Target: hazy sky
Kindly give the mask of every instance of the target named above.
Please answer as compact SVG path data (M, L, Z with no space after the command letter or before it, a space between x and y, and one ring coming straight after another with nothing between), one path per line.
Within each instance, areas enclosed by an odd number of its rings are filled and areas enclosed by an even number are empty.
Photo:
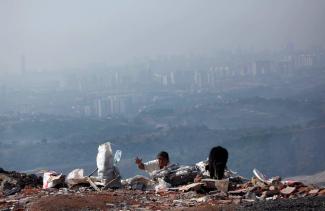
M257 49L272 48L280 48L292 41L298 47L307 47L325 44L325 0L172 0L47 0L0 0L0 71L18 71L20 67L21 55L25 55L27 69L49 69L79 67L87 66L92 63L119 64L138 58L149 57L160 55L200 53L205 53L222 48L253 48Z

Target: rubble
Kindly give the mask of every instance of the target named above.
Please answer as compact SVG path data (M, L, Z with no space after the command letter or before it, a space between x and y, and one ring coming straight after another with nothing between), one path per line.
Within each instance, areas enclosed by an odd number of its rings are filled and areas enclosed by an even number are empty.
M6 171L1 168L0 169L0 191L4 196L8 196L19 192L24 188L27 186L34 187L38 187L42 186L42 177L39 177L33 174L27 175L29 174L14 172L16 171Z
M292 187L288 186L289 187L283 188L280 192L284 195L291 195L296 189L296 187Z
M68 176L66 181L71 182L70 186L57 188L52 188L42 189L42 178L34 175L28 175L15 172L8 172L1 169L0 178L1 185L0 206L0 210L6 209L11 210L38 210L42 209L55 210L60 206L66 210L72 209L103 210L163 210L199 208L203 208L207 206L215 207L224 206L230 206L238 208L252 206L256 204L274 201L274 202L285 203L280 200L287 200L324 197L325 193L325 189L310 185L305 185L301 182L289 181L283 181L278 177L268 179L264 176L259 178L255 176L250 180L242 179L236 176L221 180L203 179L199 182L186 184L172 187L166 182L161 179L160 187L155 190L157 186L157 182L143 176L137 176L126 180L122 180L122 187L118 189L105 188L104 184L100 185L93 177L84 177L82 170L75 170ZM82 183L77 179L81 179Z

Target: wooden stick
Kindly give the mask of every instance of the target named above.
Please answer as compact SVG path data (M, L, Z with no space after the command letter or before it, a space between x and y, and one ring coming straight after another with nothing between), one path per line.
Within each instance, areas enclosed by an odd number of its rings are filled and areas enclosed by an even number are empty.
M100 190L92 180L88 177L87 176L87 180L92 187L97 191L100 192Z
M97 167L91 174L90 173L88 177L92 176L98 169Z

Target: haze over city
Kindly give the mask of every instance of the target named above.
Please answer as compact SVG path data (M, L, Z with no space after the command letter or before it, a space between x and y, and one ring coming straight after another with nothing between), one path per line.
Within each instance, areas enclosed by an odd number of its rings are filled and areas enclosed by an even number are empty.
M204 160L212 146L221 145L229 150L229 167L249 177L254 167L269 174L287 176L318 173L325 170L324 156L325 94L325 24L325 1L279 0L273 1L249 0L245 1L191 0L138 1L28 0L1 0L0 8L0 166L5 169L27 171L42 168L51 169L66 173L77 167L89 171L93 169L98 145L109 140L115 150L122 149L123 155L119 167L122 174L127 177L140 173L134 163L134 156L140 156L145 160L153 159L158 151L165 150L170 153L172 161L176 163L191 164Z
M12 0L1 0L0 5L0 72L20 72L22 56L27 70L34 71L51 71L84 68L93 65L123 65L161 56L190 55L209 55L221 50L230 50L255 51L281 49L289 43L294 43L296 48L307 48L325 46L325 28L323 22L325 18L325 2L321 0L305 1L301 0L269 1L252 0L244 1L234 0L230 1L208 0L203 2L194 0L164 1L108 1L100 0L96 1L30 0L26 1Z

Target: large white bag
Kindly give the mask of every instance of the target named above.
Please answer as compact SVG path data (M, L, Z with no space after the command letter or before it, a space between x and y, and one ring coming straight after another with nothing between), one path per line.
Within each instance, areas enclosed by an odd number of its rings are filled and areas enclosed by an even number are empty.
M114 165L114 161L111 147L110 142L108 142L100 145L99 144L97 158L98 178L104 180L108 187L120 187L121 183L121 177L117 167L115 166Z
M66 182L70 188L71 185L72 186L82 183L88 183L87 180L84 175L84 169L75 169L69 173L66 178Z
M113 177L113 169L114 171L113 164L113 156L111 147L110 142L109 142L99 145L98 149L97 160L96 158L97 163L98 173L98 177L101 179L112 179Z
M43 189L46 189L55 187L55 186L63 183L64 182L64 178L62 174L59 174L54 171L50 171L48 172L44 172L43 179Z

